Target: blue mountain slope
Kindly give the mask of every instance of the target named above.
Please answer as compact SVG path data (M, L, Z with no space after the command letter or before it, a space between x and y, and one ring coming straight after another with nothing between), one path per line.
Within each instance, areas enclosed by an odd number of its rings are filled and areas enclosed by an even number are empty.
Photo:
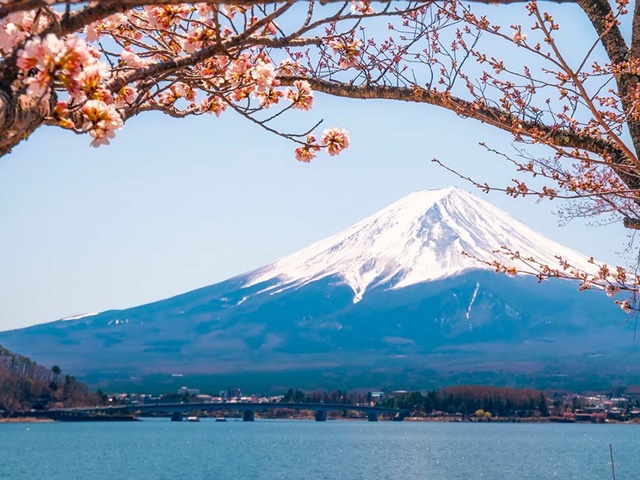
M637 375L640 362L633 340L634 323L624 324L626 317L601 291L578 292L576 283L564 279L539 283L529 276L509 277L491 272L461 250L488 261L509 261L493 252L502 245L552 263L557 253L583 269L594 268L584 256L549 241L491 205L457 189L415 193L338 234L255 271L210 286L146 305L73 318L0 334L0 343L45 364L58 364L85 375L147 375L177 372L207 375L242 374L247 376L288 372L340 372L343 378L366 378L369 383L393 373L398 378L412 378L426 371L454 377L492 371L518 375L591 373Z
M540 369L556 364L563 359L597 354L602 371L615 367L620 355L629 354L633 349L631 325L624 327L621 323L625 317L600 292L577 292L574 284L567 281L546 282L540 285L532 278L511 278L485 271L471 271L445 280L424 283L398 290L389 290L382 285L370 290L360 302L353 303L353 291L335 278L327 278L273 295L269 292L254 293L267 285L260 285L234 290L240 283L233 280L148 305L120 311L110 311L76 320L60 321L0 334L0 344L33 357L43 364L61 364L80 373L103 372L141 374L170 372L213 373L236 371L273 371L373 365L383 369L388 363L410 369L427 365L431 368L458 369L479 368L483 365L504 362L503 369L518 368L518 362L536 363Z

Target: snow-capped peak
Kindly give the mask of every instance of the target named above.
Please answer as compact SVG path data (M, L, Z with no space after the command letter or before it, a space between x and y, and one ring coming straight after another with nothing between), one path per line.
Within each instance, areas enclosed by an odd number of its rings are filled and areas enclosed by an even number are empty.
M547 239L494 206L463 190L451 187L446 189L417 191L347 229L277 261L254 272L247 286L274 279L282 288L291 288L329 276L337 275L354 290L356 303L369 287L384 284L397 288L456 275L466 270L490 268L473 257L487 261L497 260L509 264L505 257L493 251L504 246L551 266L558 265L557 254L579 268L590 272L594 268L585 256Z

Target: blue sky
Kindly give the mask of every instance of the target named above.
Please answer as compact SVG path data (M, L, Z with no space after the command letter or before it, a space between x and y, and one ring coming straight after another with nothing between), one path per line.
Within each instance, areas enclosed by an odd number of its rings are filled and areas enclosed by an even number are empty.
M507 152L511 147L511 137L492 128L428 106L376 101L355 101L317 95L314 109L308 113L292 112L287 121L290 126L309 125L322 118L325 126L341 126L350 131L352 146L339 157L321 156L309 165L295 162L292 144L270 135L232 113L181 120L155 115L140 116L126 125L109 147L90 148L90 138L51 128L42 128L0 162L0 331L83 313L133 306L211 284L270 262L344 228L413 191L457 185L478 194L554 240L605 261L621 265L628 235L620 225L587 228L580 219L560 228L551 203L536 205L534 199L511 199L499 194L484 195L430 162L434 156L474 177L504 184L514 175L504 162L477 145L481 141Z

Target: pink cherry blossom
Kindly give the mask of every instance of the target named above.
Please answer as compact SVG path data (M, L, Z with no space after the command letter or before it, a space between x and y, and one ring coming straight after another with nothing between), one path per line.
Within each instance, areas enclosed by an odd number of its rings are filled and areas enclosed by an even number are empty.
M284 95L283 91L272 87L262 92L254 92L255 97L260 100L260 107L266 109L272 106L277 104ZM273 86L277 86L278 82L276 79Z
M87 25L83 31L86 41L91 43L96 42L104 35L114 31L119 27L128 21L128 17L123 14L119 13L108 17L100 21Z
M251 71L251 76L255 81L255 90L259 92L263 92L269 88L272 85L276 75L273 64L262 61L264 60L258 59L255 64Z
M138 95L138 91L134 87L130 86L125 86L117 92L115 97L114 104L117 107L122 107L128 104L133 104L133 103Z
M373 10L370 5L370 1L352 0L350 10L352 13L369 14L373 13Z
M343 150L349 146L350 140L348 133L345 129L334 127L324 130L321 139L329 155L334 156L339 154Z
M189 13L193 9L187 4L180 4L176 5L146 6L145 5L144 10L148 17L148 21L152 28L167 29L173 25L179 24Z
M269 35L274 36L278 33L278 29L277 25L273 22L269 22L265 28L264 27L263 34L265 35Z
M206 18L209 17L213 10L211 5L206 3L198 3L195 5L196 7L199 15Z
M34 26L34 21L36 17L34 11L12 13L0 20L0 51L8 53L13 48L28 38L31 32L44 26L47 22L40 14L38 24ZM59 17L59 13L55 12L50 13L56 17Z
M189 85L185 83L179 82L175 85L175 92L181 97L192 102L195 98L195 92L193 88Z
M184 51L188 53L192 53L196 51L209 44L215 37L215 33L212 28L204 27L200 27L190 31L188 35L183 44Z
M269 38L283 33L273 19L265 20L266 13L260 9L206 2L180 4L170 2L162 5L141 5L86 24L75 32L63 36L56 33L37 35L37 31L58 32L50 25L55 19L62 20L63 8L38 17L35 10L5 16L0 21L0 54L17 46L16 62L19 72L12 82L14 90L46 101L54 91L59 105L47 120L60 126L90 133L93 146L107 144L125 119L142 111L157 110L170 114L186 115L204 113L222 114L229 105L257 116L260 110L276 106L285 98L289 101L280 110L296 109L308 112L313 106L314 94L308 81L297 80L284 89L277 75L302 77L312 75L303 54L295 50L281 49L282 55L274 55L280 48L268 46ZM348 146L346 131L325 131L326 142L321 143L313 137L296 150L297 159L308 162L324 147L332 156ZM362 43L350 34L330 36L330 45L337 58L332 64L356 65L360 60ZM182 67L168 76L145 75L144 69L200 52L215 43L223 47L213 55L209 51L186 69ZM258 25L247 44L233 45L243 29ZM355 9L365 10L367 2L356 2Z
M0 51L8 52L21 40L23 36L21 31L16 24L11 22L8 22L3 25L0 25Z
M296 160L304 163L308 163L317 156L317 153L320 149L316 142L316 137L310 133L307 137L307 143L304 145L295 149L294 151Z
M104 90L101 86L101 80L109 76L109 69L104 63L96 63L95 64L86 66L76 78L77 84L79 89L85 96L85 98L96 99L112 98L110 92ZM72 97L77 97L77 95L72 93Z
M101 145L108 145L111 139L115 137L115 131L121 128L123 124L122 118L114 106L110 105L98 100L88 100L80 110L83 117L82 129L90 134L94 139L91 143L92 147L97 147Z
M302 67L300 63L291 59L285 59L279 63L278 67L279 73L286 75L298 75L303 74L305 69Z
M126 46L123 50L120 55L120 57L124 65L134 68L142 67L148 64L148 62L140 57L130 46Z
M307 111L311 109L313 105L313 93L309 84L307 81L301 81L299 80L294 82L297 92L288 87L285 91L284 96L293 103L292 108Z
M328 44L339 57L339 66L344 69L358 65L360 61L360 55L363 44L361 40L357 39L338 38L329 41Z
M227 105L219 96L213 95L203 100L201 104L200 110L204 113L214 113L218 117L226 109Z
M53 84L64 86L72 97L76 97L81 93L82 71L96 65L99 55L96 50L88 45L80 37L69 37L63 40L53 34L49 34L44 38L35 36L26 43L24 48L18 51L17 66L27 75L23 82L27 87L27 94L45 98ZM107 70L99 68L89 71L86 75L106 74ZM85 76L84 80L89 81L89 77Z
M236 60L231 60L226 69L224 75L226 80L233 84L239 84L243 78L252 65L249 59L249 53L244 53Z
M520 29L514 31L512 35L512 39L515 43L519 43L523 42L527 39L527 35L526 34L522 34Z

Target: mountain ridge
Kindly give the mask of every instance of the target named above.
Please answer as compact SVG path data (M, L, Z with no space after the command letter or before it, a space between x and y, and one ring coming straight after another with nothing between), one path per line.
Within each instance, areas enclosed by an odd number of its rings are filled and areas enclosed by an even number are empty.
M632 339L629 328L618 328L624 316L601 292L577 292L577 285L567 280L538 283L536 278L496 274L461 251L490 262L495 256L493 250L503 244L544 261L555 262L557 253L584 269L593 268L585 256L549 240L489 204L465 192L451 189L416 192L337 234L265 266L218 283L152 303L126 309L79 315L24 329L0 333L0 342L46 363L62 363L85 375L148 375L177 372L218 375L235 373L248 376L280 372L317 372L335 379L335 371L343 371L345 378L358 378L366 371L369 378L417 378L426 371L458 376L493 369L511 374L551 371L559 375L593 371L626 374L619 363L639 355L625 339ZM627 373L634 376L640 369L629 367Z

